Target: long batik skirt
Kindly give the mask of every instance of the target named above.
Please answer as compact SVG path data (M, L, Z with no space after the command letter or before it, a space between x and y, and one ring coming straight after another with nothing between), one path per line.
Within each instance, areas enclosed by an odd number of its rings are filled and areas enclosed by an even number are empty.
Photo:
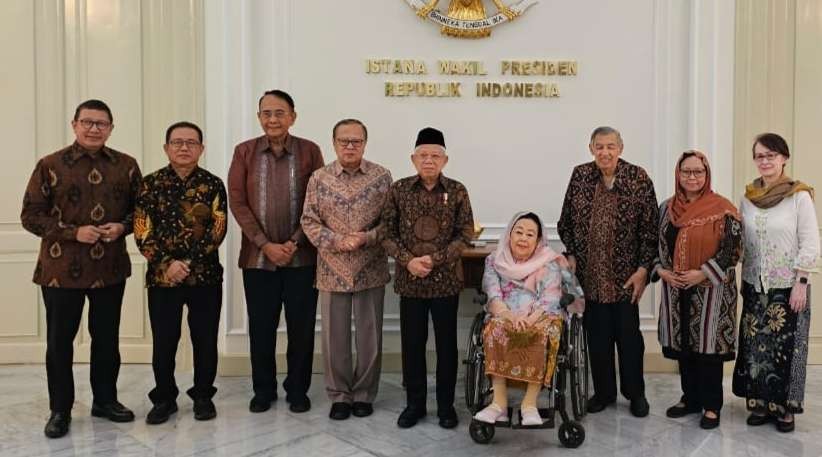
M746 399L747 409L755 413L782 416L788 413L801 413L805 387L810 319L810 288L809 286L807 307L799 314L792 311L789 302L792 288L771 289L766 293L758 293L753 285L743 282L742 292L743 306L740 323L739 346L733 377L733 391L735 395Z
M505 319L493 318L488 321L483 330L483 340L486 363L486 374L490 376L499 376L516 382L550 385L555 368L563 322L562 316L552 315L545 315L532 326L522 331L517 331L511 322Z

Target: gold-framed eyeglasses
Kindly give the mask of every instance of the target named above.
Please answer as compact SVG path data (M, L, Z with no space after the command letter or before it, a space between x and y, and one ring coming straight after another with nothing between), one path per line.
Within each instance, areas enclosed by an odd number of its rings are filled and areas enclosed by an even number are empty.
M182 140L184 139L176 139L169 141L168 145L175 149L180 149L184 145L191 149L198 147L202 145L199 141L190 139Z
M680 169L679 172L680 176L683 178L693 177L698 179L704 177L706 174L706 169Z
M291 113L287 111L283 110L264 110L259 113L265 119L275 118L280 120L284 119L290 115Z
M106 130L110 128L112 124L111 122L103 120L81 119L77 121L85 130L90 130L94 127L96 127L100 130Z
M345 148L349 146L353 146L355 148L359 148L363 146L365 142L363 139L355 138L336 138L335 141L338 146Z

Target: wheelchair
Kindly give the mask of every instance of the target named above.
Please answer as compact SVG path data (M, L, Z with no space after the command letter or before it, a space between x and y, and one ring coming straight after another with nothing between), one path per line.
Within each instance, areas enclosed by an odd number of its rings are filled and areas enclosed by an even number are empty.
M496 428L500 427L514 429L555 429L555 417L558 412L561 420L558 431L559 442L566 448L576 448L582 444L585 438L585 429L579 421L585 416L587 407L589 370L588 361L588 348L581 315L566 313L560 340L556 366L551 386L545 389L550 391L547 408L538 408L543 421L543 425L527 426L521 425L521 417L518 410L508 407L508 421L491 424L473 419L469 427L469 433L474 442L487 445L494 437ZM471 328L465 358L462 363L466 365L465 386L465 398L467 407L472 416L490 404L493 391L490 378L485 375L485 363L483 347L482 334L487 315L486 311L480 311L474 319ZM566 409L566 389L570 384L571 416ZM573 296L566 294L561 302L564 309L573 302ZM482 293L477 302L484 303L486 299ZM519 420L514 421L516 410Z

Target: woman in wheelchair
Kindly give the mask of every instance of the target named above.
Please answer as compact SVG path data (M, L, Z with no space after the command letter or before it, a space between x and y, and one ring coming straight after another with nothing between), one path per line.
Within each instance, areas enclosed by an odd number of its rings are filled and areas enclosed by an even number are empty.
M488 315L483 332L486 374L491 377L493 388L493 402L474 416L476 420L488 423L507 420L507 385L525 387L525 394L521 404L522 425L541 425L542 421L537 406L537 397L542 385L550 385L555 367L565 311L559 306L564 289L576 297L568 312L582 312L584 308L583 292L570 271L564 257L551 249L542 233L542 223L538 216L530 211L516 214L501 238L496 251L486 258L483 288L488 297L486 308Z

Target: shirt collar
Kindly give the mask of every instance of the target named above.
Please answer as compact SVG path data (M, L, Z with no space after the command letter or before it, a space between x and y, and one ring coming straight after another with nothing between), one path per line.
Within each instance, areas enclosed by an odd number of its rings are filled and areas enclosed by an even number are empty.
M83 147L77 142L75 141L72 145L69 153L72 160L78 160L85 155L91 158L95 158L99 155L103 155L112 160L114 157L114 153L109 147L103 146L97 153L93 153Z
M163 169L164 173L178 180L182 180L183 182L187 182L200 172L201 168L197 166L183 179L178 175L170 163L165 167Z
M446 179L443 173L440 173L437 184L432 190L435 190L439 188L443 190L447 189L446 184ZM414 176L413 185L418 186L425 188L422 182L421 178L419 174Z
M624 179L623 176L627 168L627 163L622 158L618 158L617 165L614 174L614 182L613 186L616 187L618 183ZM595 172L593 175L595 181L601 181L603 177L603 173L597 166L595 162L592 162L595 170Z
M284 144L283 154L278 156L274 152L271 148L269 142L268 137L264 135L258 139L256 146L256 152L260 153L269 152L276 157L280 157L285 154L290 154L294 151L295 147L295 140L293 136L289 134L287 134Z
M358 171L363 174L367 174L370 168L370 163L363 159L362 159L359 167L353 171L356 173ZM340 164L339 160L335 160L333 164L333 174L338 177L345 171L344 167Z

